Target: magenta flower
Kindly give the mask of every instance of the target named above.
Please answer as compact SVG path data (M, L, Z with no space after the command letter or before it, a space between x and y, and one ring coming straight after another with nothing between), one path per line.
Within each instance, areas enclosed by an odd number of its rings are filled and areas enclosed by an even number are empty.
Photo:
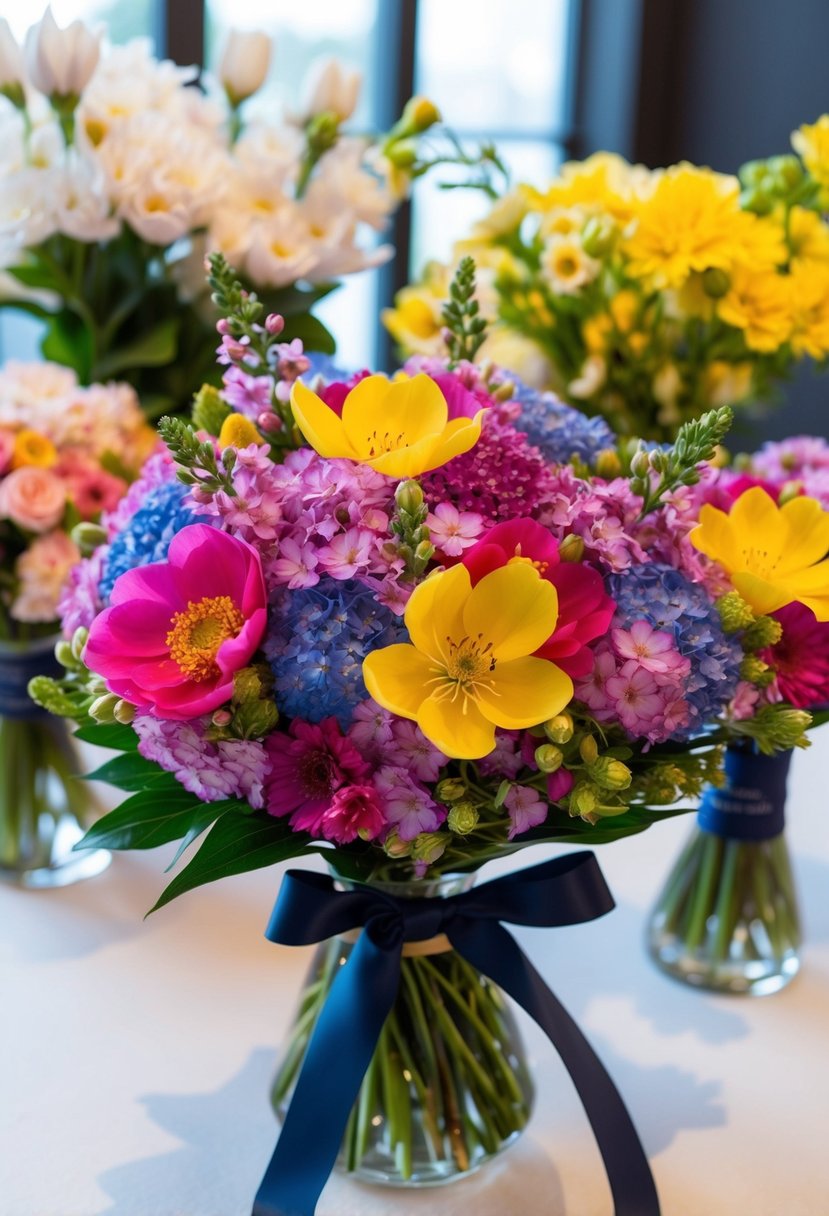
M574 784L574 776L569 770L562 768L547 777L547 796L550 803L560 802L571 790Z
M87 666L102 677L112 693L164 719L185 720L212 711L231 698L234 674L249 663L265 632L267 598L259 554L245 542L204 524L186 526L173 538L166 561L127 571L115 581L108 608L93 621L84 656Z
M416 782L405 769L392 766L383 766L374 777L374 782L382 797L386 819L389 824L396 827L400 840L409 841L421 833L437 831L446 814L433 800L426 789Z
M290 816L291 828L319 837L324 834L323 820L336 792L346 786L362 786L371 769L349 739L344 737L335 718L329 717L314 725L294 719L287 734L276 731L267 738L265 745L270 761L270 772L266 788L267 811L276 817ZM350 813L345 806L339 813L347 821Z
M504 801L511 823L507 838L511 840L544 822L548 812L548 804L542 799L537 791L529 787L513 785L508 792Z
M829 623L818 622L810 609L796 601L773 614L783 627L783 635L778 643L763 653L762 657L776 671L778 692L782 698L798 708L812 708L829 702Z
M358 838L368 841L376 838L384 831L387 825L384 817L380 793L371 783L343 787L335 792L321 820L321 829L323 836L337 844L347 844Z
M615 611L615 602L605 593L603 580L598 572L585 564L560 561L557 542L548 529L529 518L519 518L495 526L482 536L479 542L463 554L462 561L469 571L473 586L493 570L515 561L526 561L533 565L545 579L554 585L558 593L558 615L548 640L535 652L537 656L553 662L573 678L587 675L593 667L593 655L587 644L606 634Z

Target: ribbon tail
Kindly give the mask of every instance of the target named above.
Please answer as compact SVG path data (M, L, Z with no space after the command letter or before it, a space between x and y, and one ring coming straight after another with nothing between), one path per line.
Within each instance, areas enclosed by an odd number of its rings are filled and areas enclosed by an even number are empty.
M613 1197L615 1216L660 1216L659 1200L648 1161L628 1111L612 1080L577 1024L556 998L509 932L500 923L468 921L447 930L452 945L480 971L489 977L522 1006L545 1032L557 1050L577 1089L600 1150Z
M252 1216L313 1216L321 1193L334 1166L349 1117L385 1021L393 1005L400 979L400 950L380 950L366 932L362 933L346 964L340 968L318 1018L277 1144L254 1201Z

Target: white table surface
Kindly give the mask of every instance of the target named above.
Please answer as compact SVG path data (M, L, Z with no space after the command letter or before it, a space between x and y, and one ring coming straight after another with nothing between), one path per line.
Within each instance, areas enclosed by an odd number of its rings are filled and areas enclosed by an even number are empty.
M283 867L225 881L189 894L144 922L141 918L161 888L170 848L118 856L106 874L70 888L37 894L0 887L0 1216L246 1216L277 1134L266 1096L281 1039L287 1028L311 950L276 947L262 937ZM517 930L517 935L554 989L588 1033L628 1103L650 1157L666 1216L824 1216L829 1210L829 1042L829 729L792 765L789 829L807 935L800 976L780 994L762 998L717 997L690 990L655 971L641 947L645 915L690 826L690 820L668 821L640 836L597 851L619 907L598 922L563 930ZM589 1128L562 1065L541 1033L524 1019L538 1087L537 1109L527 1134L505 1156L463 1183L418 1193L367 1188L335 1177L319 1203L319 1216L440 1216L460 1212L485 1216L611 1216L609 1193ZM541 860L551 852L535 848L488 873Z

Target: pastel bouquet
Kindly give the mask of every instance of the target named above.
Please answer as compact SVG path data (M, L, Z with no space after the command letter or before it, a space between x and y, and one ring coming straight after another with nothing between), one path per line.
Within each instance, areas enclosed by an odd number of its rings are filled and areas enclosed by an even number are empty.
M521 185L505 194L457 246L450 266L430 263L421 281L402 290L384 322L405 351L430 353L440 345L440 305L457 258L472 253L481 268L480 307L496 326L485 354L496 359L505 355L538 387L551 388L589 414L603 414L619 432L663 440L672 438L681 423L719 405L748 405L766 399L799 362L808 358L823 366L829 349L829 228L825 220L829 182L829 115L801 128L791 137L797 154L746 163L735 177L685 163L651 171L604 152L567 165L545 189Z
M289 366L278 354L282 321L242 290L220 258L212 260L226 387L199 392L191 428L180 419L160 424L169 452L151 457L130 496L104 524L104 542L75 572L63 604L65 678L34 680L30 691L43 706L81 721L80 737L121 752L96 773L131 795L91 830L85 844L137 849L180 840L176 860L202 835L198 850L170 882L155 907L203 883L310 853L324 856L334 875L288 874L268 935L288 944L324 940L273 1089L285 1127L260 1195L261 1209L310 1213L342 1142L342 1164L367 1179L410 1184L444 1180L482 1163L517 1135L531 1112L532 1084L502 987L528 1008L559 1047L594 1122L613 1186L638 1213L659 1211L647 1164L618 1095L584 1040L498 921L561 926L598 915L612 904L590 853L575 855L469 890L481 865L532 843L604 843L644 830L718 780L723 742L742 738L767 751L804 744L809 715L786 703L753 700L775 612L795 596L829 616L827 562L818 561L829 515L808 496L779 507L761 490L749 489L728 514L693 497L731 418L727 408L686 425L671 449L620 449L607 426L523 385L505 370L472 362L484 335L470 260L461 265L443 313L448 346L442 358L413 359L392 379L303 357Z
M34 708L26 692L29 678L49 666L57 632L62 583L82 555L74 537L96 524L102 512L114 510L157 440L143 416L132 388L116 383L80 388L71 370L48 363L8 363L0 369L0 876L32 884L52 881L60 868L64 880L84 868L81 854L66 854L82 833L77 823L88 801L73 778L78 766L65 725ZM64 842L55 844L58 825Z
M307 347L333 351L333 338L310 310L348 274L382 263L392 251L376 241L413 180L430 166L420 155L417 139L440 118L434 105L422 98L414 98L393 130L370 138L343 133L357 103L361 77L333 61L321 66L297 110L279 123L245 118L247 100L261 88L268 70L270 41L263 33L233 31L218 66L218 79L206 77L199 88L196 70L154 58L147 39L110 47L79 20L60 30L49 9L20 48L0 18L0 268L5 269L1 304L31 313L44 321L43 355L74 368L84 383L120 376L134 384L151 416L182 407L213 365L210 333L217 318L204 291L203 261L206 250L222 250L286 320L286 339L301 337Z
M692 836L666 882L650 921L648 939L652 956L665 971L690 985L735 993L769 994L785 986L798 973L801 931L794 879L785 837L786 792L791 750L762 755L735 739L726 750L723 785L706 792ZM826 720L829 703L829 625L825 604L809 593L817 590L819 562L829 549L824 521L829 502L829 444L822 438L803 436L765 444L755 455L738 457L733 467L708 470L693 492L696 500L734 518L749 500L766 518L765 537L756 557L793 581L787 592L790 601L773 608L761 624L751 622L744 602L721 600L732 627L765 643L751 658L750 682L741 686L730 711L738 718L754 717L771 706L787 705L810 713L815 723ZM802 545L809 546L817 563L811 588L798 581L776 547L780 519L788 515L794 525L800 513L802 521L795 524Z

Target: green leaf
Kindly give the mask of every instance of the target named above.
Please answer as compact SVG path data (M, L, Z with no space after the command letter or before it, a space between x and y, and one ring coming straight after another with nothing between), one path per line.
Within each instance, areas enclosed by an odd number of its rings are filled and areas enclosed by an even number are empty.
M182 839L176 852L170 863L165 869L165 873L171 872L189 846L214 822L217 817L215 808L220 804L212 804L203 804L201 814L195 812L189 828Z
M92 349L91 336L83 323L76 314L66 308L51 317L47 323L46 332L41 344L41 351L46 359L73 368L76 372L81 383L89 383L92 357Z
M17 281L27 287L37 289L47 289L60 292L53 273L48 267L35 263L28 263L6 268L7 273Z
M155 762L146 759L135 751L118 756L106 762L93 772L85 775L85 780L93 780L105 782L125 791L143 791L151 784L156 793L160 784L174 791L182 788L173 774L166 771Z
M99 359L94 369L94 380L107 380L125 371L137 368L162 366L173 361L176 356L180 319L176 316L166 318L128 344L113 349Z
M104 748L125 752L133 752L137 751L139 740L135 732L131 726L118 723L104 724L91 721L74 732L76 739Z
M40 319L46 319L54 315L53 311L34 301L17 298L0 297L0 308L12 311L19 311L31 315Z
M278 313L287 319L301 313L306 313L320 300L326 297L341 285L336 282L316 284L306 288L291 286L271 291L258 290L257 295L267 313Z
M326 354L334 354L336 350L336 341L330 332L320 320L309 313L304 314L287 318L284 333L284 340L288 341L295 338L301 339L306 350L319 351Z
M82 848L101 847L117 850L152 848L180 838L188 832L195 816L202 813L204 804L194 795L179 786L176 790L159 792L153 789L134 794L117 808L97 821L88 831L78 846ZM211 805L218 816L222 804L216 803Z
M196 854L189 863L166 888L150 912L154 912L185 892L221 878L269 866L309 851L320 851L306 834L293 832L285 821L276 819L264 813L255 813L251 815L225 815L214 825Z

